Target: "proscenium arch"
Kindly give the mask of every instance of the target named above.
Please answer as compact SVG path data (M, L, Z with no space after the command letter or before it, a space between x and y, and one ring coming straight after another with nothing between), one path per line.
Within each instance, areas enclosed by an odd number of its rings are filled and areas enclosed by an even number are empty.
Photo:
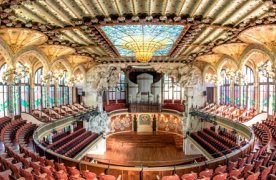
M47 73L48 72L50 68L49 69L49 65L48 61L49 62L45 54L39 49L37 47L31 46L32 47L28 47L24 48L16 53L15 56L15 63L19 60L21 56L26 55L32 56L36 58L37 59L42 63L45 73Z
M60 57L56 59L52 62L52 63L50 67L51 70L53 68L55 64L60 63L66 68L68 74L68 78L70 78L73 72L71 65L67 59L65 58L67 57Z
M250 56L251 53L258 52L262 53L268 56L271 59L267 59L269 60L274 64L275 64L275 60L273 59L275 59L273 55L270 50L265 47L261 45L255 44L251 44L253 45L250 45L245 49L240 57L240 67L241 69L245 66L247 61Z
M3 57L4 60L8 66L9 67L14 67L13 57L13 53L9 46L6 43L1 37L0 39L0 53Z

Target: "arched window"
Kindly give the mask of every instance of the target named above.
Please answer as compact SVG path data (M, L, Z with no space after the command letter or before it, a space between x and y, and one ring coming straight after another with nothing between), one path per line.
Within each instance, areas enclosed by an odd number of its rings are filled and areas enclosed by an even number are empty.
M29 112L30 110L30 89L29 80L29 76L25 76L15 84L13 92L14 106L14 111L15 115L20 115L21 112ZM16 64L16 68L22 68L24 64L18 63Z
M110 88L108 92L109 93L108 97L109 95L109 100L125 100L126 98L126 80L124 72L121 72L119 76L119 84L118 82L117 87L111 88Z
M222 83L220 87L220 104L222 104L229 105L230 103L230 81L225 74L226 73L225 69L223 69L220 74L222 81Z
M47 100L43 104L43 91L42 93L43 89L41 83L41 78L43 74L43 68L39 68L35 73L34 86L35 84L34 91L34 109L36 109L41 110L43 106L44 107L47 107ZM46 94L45 92L44 94Z
M236 79L234 82L234 106L240 106L240 85L238 81Z
M8 103L9 105L8 96L9 96L8 93L8 86L2 81L1 77L7 69L7 65L6 63L1 66L0 67L0 117L7 116L8 116Z
M241 87L243 88L242 92L243 91L241 99L241 105L249 109L255 105L255 98L254 81L254 75L253 71L250 67L246 66L245 66L243 70L243 75L244 73L247 83Z
M60 80L59 78L58 94L58 105L65 105L69 104L69 87L65 85L65 81L68 77L68 72L66 71L63 72L63 76Z
M275 109L275 86L273 83L273 79L271 78L265 77L261 74L259 74L259 80L260 98L260 103L259 101L260 107L260 111L266 112L270 115L272 115L274 113Z
M169 77L166 73L164 76L163 83L163 88L164 100L173 100L171 99L177 100L181 100L181 87L175 83L174 82L173 78Z

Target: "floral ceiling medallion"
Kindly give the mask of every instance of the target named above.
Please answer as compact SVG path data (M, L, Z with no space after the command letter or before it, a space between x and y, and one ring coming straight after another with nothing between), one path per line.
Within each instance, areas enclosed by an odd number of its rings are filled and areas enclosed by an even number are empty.
M135 56L138 61L143 62L147 62L151 60L153 56L164 56L168 55L173 46L174 46L175 42L185 27L182 25L161 25L145 24L140 25L121 25L105 26L101 26L101 29L107 37L117 50L121 56Z

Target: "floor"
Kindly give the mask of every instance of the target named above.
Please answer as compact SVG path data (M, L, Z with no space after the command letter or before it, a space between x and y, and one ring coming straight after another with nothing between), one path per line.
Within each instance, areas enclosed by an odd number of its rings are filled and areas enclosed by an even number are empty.
M107 152L103 155L87 155L97 160L97 162L128 166L139 166L142 164L145 166L164 166L176 164L183 164L193 162L195 158L201 157L201 155L185 155L182 149L177 149L175 145L174 139L172 134L166 133L139 133L129 132L125 133L121 133L112 135L107 138Z

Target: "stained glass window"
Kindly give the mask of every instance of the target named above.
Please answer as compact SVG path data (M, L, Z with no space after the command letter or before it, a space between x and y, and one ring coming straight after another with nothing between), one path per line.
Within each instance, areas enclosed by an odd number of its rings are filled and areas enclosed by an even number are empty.
M34 92L34 109L36 109L41 110L43 106L42 104L46 105L44 104L46 103L43 103L42 89L41 82L41 77L43 74L43 68L39 68L35 73L35 78L34 85L35 83Z
M253 71L250 67L246 66L245 66L243 70L244 75L245 75L247 80L247 84L243 85L242 101L242 105L246 107L249 109L255 105L255 97L254 80L254 76Z
M105 34L117 49L121 56L134 56L134 52L128 48L127 48L130 43L134 43L138 46L141 41L146 42L157 42L161 44L161 48L155 51L154 54L156 56L167 55L178 37L181 33L184 28L184 25L115 25L111 26L101 26L101 28Z
M9 103L8 98L8 88L6 84L5 85L3 81L2 80L1 78L0 81L0 117L7 116L8 116L8 107ZM0 68L0 75L4 73L5 71L6 73L7 68L7 64L3 64Z
M58 93L58 105L65 105L69 104L69 90L68 86L65 85L65 80L67 79L68 75L67 71L62 72L64 73L62 78L59 80Z
M260 74L259 75L260 83L259 81L260 96L260 111L267 112L271 115L274 113L275 109L275 86L273 83L273 79L265 77Z
M124 72L121 72L119 76L119 84L118 82L117 87L111 88L110 88L108 92L109 96L109 100L125 100L126 98L126 80Z
M231 98L230 94L231 96L230 89L230 81L227 77L226 75L225 77L225 70L224 68L221 72L222 83L220 87L220 104L222 104L229 105L230 103L230 96Z
M169 77L166 73L164 76L163 84L163 88L164 100L172 100L172 99L176 100L180 100L181 98L181 87L178 85L174 83L173 78Z

